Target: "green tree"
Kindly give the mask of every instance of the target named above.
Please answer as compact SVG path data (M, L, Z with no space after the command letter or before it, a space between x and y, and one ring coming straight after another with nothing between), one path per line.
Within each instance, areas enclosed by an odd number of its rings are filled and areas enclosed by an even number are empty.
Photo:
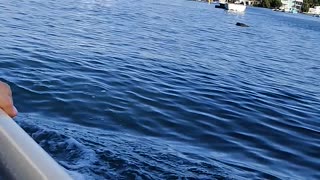
M270 2L270 6L273 8L279 8L283 5L282 4L281 0L271 0Z
M308 12L310 7L311 6L307 3L303 3L302 8L301 7L302 12Z
M261 3L262 7L266 8L270 8L271 6L270 1L268 0L262 0L262 5Z
M305 0L303 1L302 10L304 12L308 12L309 10L309 8L313 8L315 6L319 6L320 4L320 0Z

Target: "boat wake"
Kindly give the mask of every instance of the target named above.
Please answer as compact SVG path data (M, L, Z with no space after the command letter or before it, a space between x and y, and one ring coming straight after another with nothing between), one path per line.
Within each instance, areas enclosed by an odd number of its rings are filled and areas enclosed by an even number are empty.
M231 176L228 172L233 171L232 168L221 163L200 155L189 152L188 147L185 147L182 151L176 146L172 146L159 140L140 137L136 137L129 135L103 131L98 129L94 130L72 124L55 122L41 119L47 119L37 115L27 114L22 114L23 118L19 118L17 121L20 126L56 160L76 179L130 179L134 178L151 179L167 179L192 178L197 177L200 179L235 179L234 174Z

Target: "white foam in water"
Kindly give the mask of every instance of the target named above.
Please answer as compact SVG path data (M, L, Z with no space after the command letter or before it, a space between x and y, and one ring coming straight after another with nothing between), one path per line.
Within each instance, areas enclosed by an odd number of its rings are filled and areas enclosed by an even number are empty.
M96 159L94 151L88 148L73 138L72 137L64 136L62 131L61 135L55 128L59 128L52 124L50 125L50 129L42 123L48 123L48 121L45 122L39 121L39 117L33 114L28 114L27 117L23 117L18 119L18 124L28 132L31 137L37 141L42 147L62 165L73 178L78 180L91 179L96 179L88 174L82 173L78 170L85 167L90 167L90 163ZM71 161L69 158L76 155L80 158L77 160ZM21 114L20 117L25 115Z
M90 178L84 176L83 174L79 173L80 172L66 170L71 176L73 179L79 180L83 180L90 179Z

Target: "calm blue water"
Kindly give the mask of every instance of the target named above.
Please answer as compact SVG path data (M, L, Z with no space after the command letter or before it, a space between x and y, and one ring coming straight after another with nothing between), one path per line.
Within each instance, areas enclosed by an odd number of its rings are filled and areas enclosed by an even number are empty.
M209 4L182 0L63 0L2 0L0 4L0 78L12 86L15 103L20 112L17 122L76 179L265 179L320 179L320 18L274 12L265 9L249 8L243 15L228 13ZM235 26L236 21L248 24L250 28L242 28Z

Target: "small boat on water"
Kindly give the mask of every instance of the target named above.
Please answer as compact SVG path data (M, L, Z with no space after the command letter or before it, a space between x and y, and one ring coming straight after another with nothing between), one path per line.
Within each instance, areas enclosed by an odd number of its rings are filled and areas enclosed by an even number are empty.
M235 3L226 3L226 7L225 5L226 10L228 10L238 12L244 12L246 10L246 6L245 4Z
M49 155L18 125L6 114L0 109L0 170L1 176L0 178L1 180L4 174L5 179L38 180L70 180L72 179L62 167Z
M225 9L229 11L240 12L244 12L246 9L246 4L245 2L241 0L239 1L240 0L235 1L229 0L219 0L219 5L214 6L217 8L221 8Z
M299 11L295 8L293 8L289 10L289 13L297 14L298 12Z

